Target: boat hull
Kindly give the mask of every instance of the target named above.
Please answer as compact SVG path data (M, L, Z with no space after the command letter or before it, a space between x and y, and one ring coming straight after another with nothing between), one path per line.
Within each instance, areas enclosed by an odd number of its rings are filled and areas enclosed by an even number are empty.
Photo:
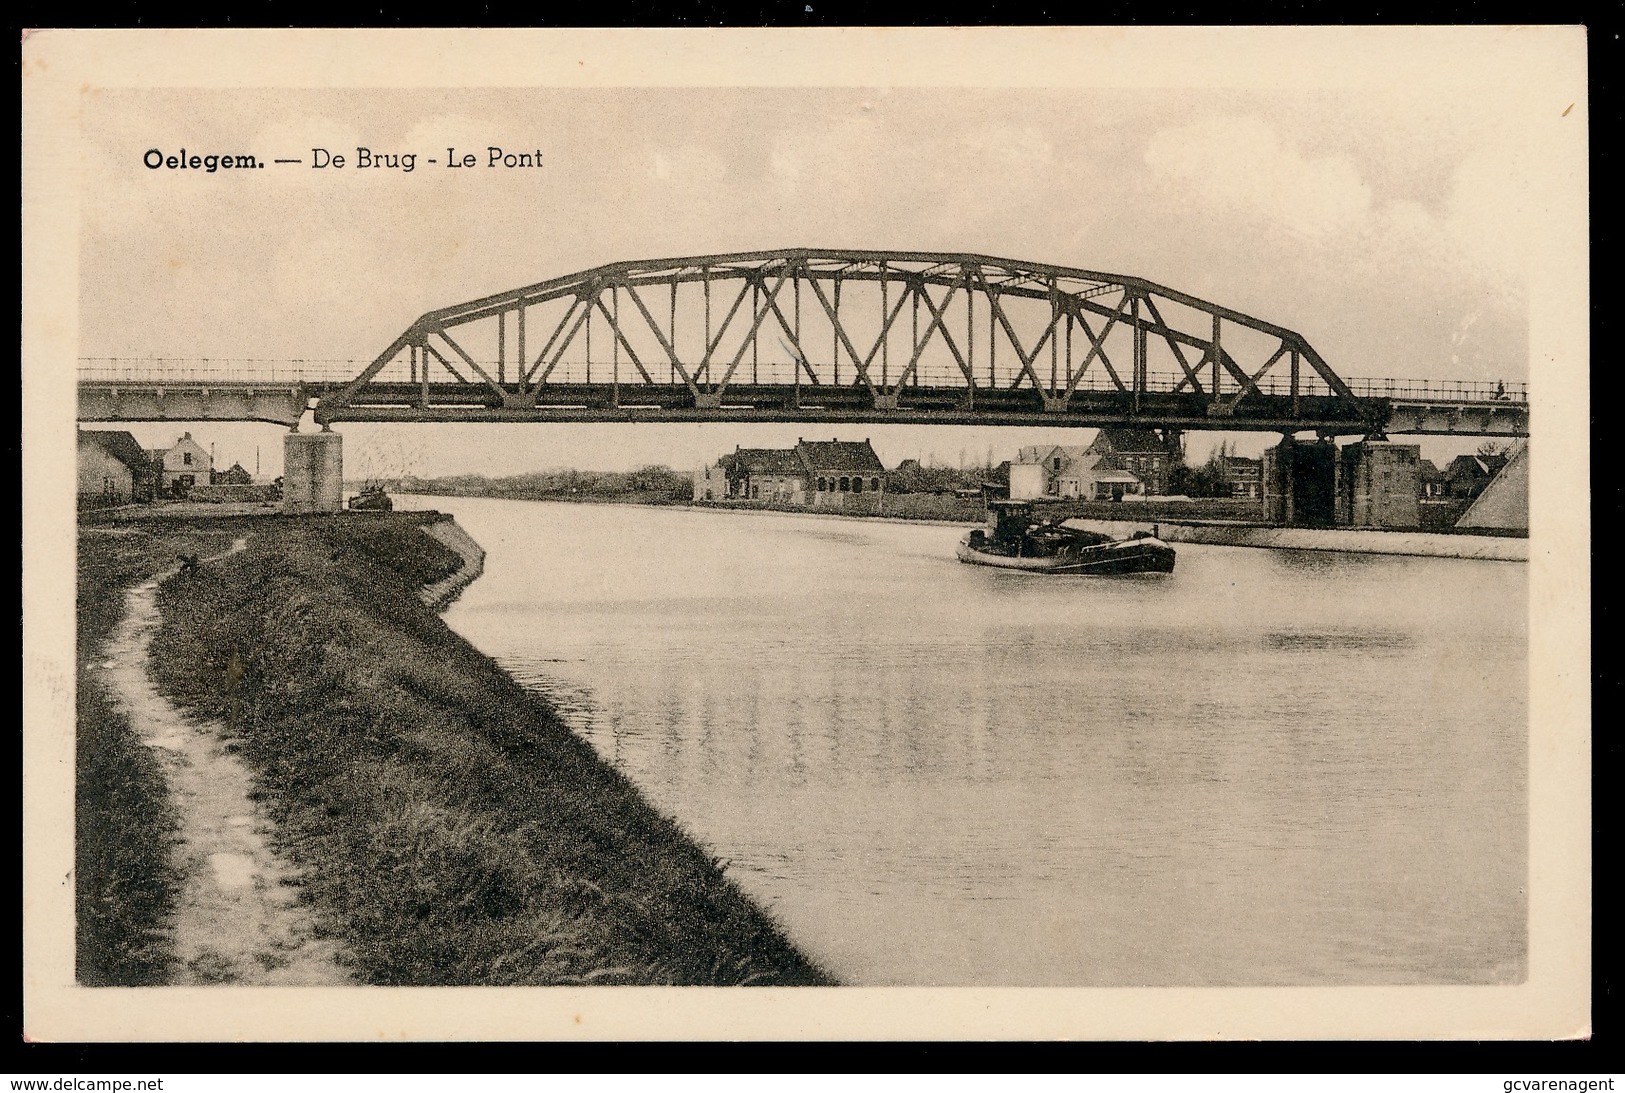
M1105 544L1060 556L1016 557L977 550L961 541L956 554L961 562L1027 572L1062 574L1121 575L1144 573L1172 573L1176 554L1171 547L1157 539L1148 537Z

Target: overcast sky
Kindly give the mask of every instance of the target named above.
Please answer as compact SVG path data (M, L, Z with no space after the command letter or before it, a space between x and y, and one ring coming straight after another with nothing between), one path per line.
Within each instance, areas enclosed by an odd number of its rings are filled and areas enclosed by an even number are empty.
M1523 149L1505 124L1505 100L1474 87L1427 94L878 89L311 91L100 91L86 101L80 340L81 355L369 360L424 311L611 261L795 246L967 251L1142 276L1297 330L1344 376L1527 379ZM802 435L871 436L888 465L911 455L949 463L1007 458L1023 443L1087 441L1079 431L720 425L700 426L344 426L347 470L352 474L512 472L568 465L616 470L657 462L687 469L736 446L786 445ZM232 459L280 470L280 429L214 423L192 430ZM175 154L237 152L307 161L245 172L149 171L141 160L150 147ZM447 146L480 154L489 145L544 154L540 170L446 169ZM415 171L311 168L314 147L355 158L356 147L417 154ZM175 427L140 425L131 429L149 447L172 440ZM1471 449L1477 441L1426 441L1424 455ZM1191 435L1191 455L1200 459L1217 436ZM1236 437L1251 454L1274 438Z

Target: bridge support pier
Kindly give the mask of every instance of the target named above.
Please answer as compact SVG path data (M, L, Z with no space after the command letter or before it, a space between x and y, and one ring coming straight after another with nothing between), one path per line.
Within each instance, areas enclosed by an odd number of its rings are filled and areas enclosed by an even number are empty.
M287 514L324 513L340 512L343 506L342 436L324 426L321 432L301 434L295 429L284 436L284 467L283 512Z
M1301 442L1287 433L1278 445L1265 451L1263 475L1267 519L1285 526L1325 526L1334 523L1335 507L1337 448L1331 440Z

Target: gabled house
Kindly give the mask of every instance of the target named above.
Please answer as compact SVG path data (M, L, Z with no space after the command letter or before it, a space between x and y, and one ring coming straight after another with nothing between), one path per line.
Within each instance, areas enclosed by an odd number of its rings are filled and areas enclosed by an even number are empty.
M805 505L806 483L805 469L793 450L765 449L736 449L734 455L723 457L729 497Z
M1028 499L1042 497L1087 496L1087 473L1099 459L1085 446L1040 445L1019 448L1016 460L1011 464L1009 482L1012 499Z
M211 477L211 483L218 485L248 485L253 483L253 476L242 467L240 463L235 463L224 471L212 472Z
M182 496L194 486L211 483L212 461L208 451L203 448L186 431L169 449L159 449L151 452L155 460L158 490L165 495Z
M81 431L77 434L78 496L81 506L121 504L136 501L150 501L153 495L154 471L152 463L133 435L126 431Z
M1127 458L1110 451L1107 446L1029 446L1019 450L1017 459L1010 467L1010 495L1012 499L1029 499L1043 497L1092 500L1121 500L1126 496L1140 496L1148 492L1143 477L1129 465Z
M1092 454L1116 459L1109 469L1129 472L1144 484L1144 492L1151 494L1168 494L1172 472L1184 462L1182 445L1178 434L1168 430L1161 434L1152 429L1121 427L1102 428L1087 450Z
M828 442L800 440L793 451L805 470L807 486L810 492L810 504L814 507L848 507L865 493L877 497L885 492L887 473L867 438L862 442L847 442L836 439Z
M1483 459L1475 455L1460 455L1451 461L1443 471L1445 496L1452 498L1476 498L1494 475Z
M1436 500L1444 497L1446 486L1444 473L1430 460L1420 459L1418 464L1419 490L1419 498L1423 500Z

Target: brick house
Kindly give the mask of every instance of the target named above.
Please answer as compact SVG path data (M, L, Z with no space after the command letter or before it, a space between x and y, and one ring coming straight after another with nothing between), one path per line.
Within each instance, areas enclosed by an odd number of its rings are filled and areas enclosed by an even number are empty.
M1156 495L1169 494L1171 473L1184 462L1182 440L1177 432L1167 429L1161 434L1151 429L1120 427L1102 428L1086 451L1110 461L1104 464L1105 469L1128 472L1144 484L1144 493Z
M867 438L862 442L847 442L836 439L828 442L800 440L793 451L805 469L807 485L811 495L808 503L815 508L853 508L878 506L885 490L888 475Z
M731 456L725 456L719 463L724 469L724 476L728 484L727 498L757 500L799 505L806 504L807 481L805 468L793 450L740 448Z
M1233 498L1258 499L1262 497L1263 460L1245 457L1223 456L1225 479L1229 487L1229 495Z
M884 494L887 473L869 442L801 441L792 449L737 449L694 475L694 500L751 500L820 508L868 507Z

